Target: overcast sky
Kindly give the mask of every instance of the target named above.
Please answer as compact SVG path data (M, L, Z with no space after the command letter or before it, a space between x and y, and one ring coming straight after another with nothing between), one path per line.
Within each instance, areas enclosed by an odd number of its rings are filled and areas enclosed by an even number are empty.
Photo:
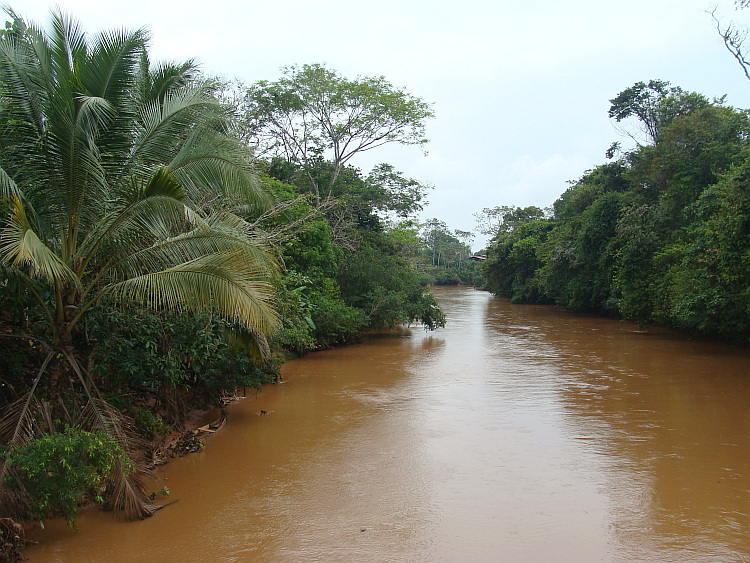
M604 153L614 140L629 145L608 119L609 100L634 83L657 78L712 98L727 94L727 103L739 108L750 108L750 84L723 44L708 13L717 3L703 0L463 0L386 0L354 2L350 0L212 0L119 0L22 0L9 3L21 15L46 26L54 4L78 18L88 32L121 27L150 29L153 60L197 59L207 73L249 82L278 79L281 65L323 63L345 76L384 76L393 84L433 104L436 118L428 123L428 156L413 147L382 147L351 161L366 173L378 162L389 162L407 175L434 186L422 219L437 217L454 229L475 230L474 211L502 205L549 207L584 171L606 161ZM750 10L734 13L732 0L721 0L716 13L726 21L750 22ZM486 239L478 235L474 247L479 248Z

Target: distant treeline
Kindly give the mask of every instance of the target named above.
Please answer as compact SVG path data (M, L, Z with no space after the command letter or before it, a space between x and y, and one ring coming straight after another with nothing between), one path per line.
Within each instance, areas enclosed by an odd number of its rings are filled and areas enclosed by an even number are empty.
M485 266L487 289L518 303L553 303L574 310L630 319L730 341L748 343L750 336L750 124L747 112L724 105L723 99L710 100L660 81L634 84L611 101L610 114L636 142L636 149L621 154L618 142L607 151L609 161L588 171L568 188L546 213L536 208L503 208L501 225L489 246Z

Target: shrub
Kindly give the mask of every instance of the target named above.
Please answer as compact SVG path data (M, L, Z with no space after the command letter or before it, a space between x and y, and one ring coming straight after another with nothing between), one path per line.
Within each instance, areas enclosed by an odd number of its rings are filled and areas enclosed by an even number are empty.
M111 385L126 385L135 390L196 389L217 395L225 391L232 391L241 385L254 387L271 380L273 376L262 371L255 363L246 349L239 346L230 346L229 337L232 327L223 320L204 314L160 313L141 310L111 310L99 311L88 320L89 345L93 345L94 372Z
M65 518L69 526L75 527L78 503L87 497L102 505L106 478L118 464L128 473L132 473L132 464L116 441L101 432L90 432L77 429L67 428L65 432L46 435L32 440L20 448L11 450L5 454L9 470L5 477L5 484L11 489L24 496L30 517L43 522L51 514L59 513Z

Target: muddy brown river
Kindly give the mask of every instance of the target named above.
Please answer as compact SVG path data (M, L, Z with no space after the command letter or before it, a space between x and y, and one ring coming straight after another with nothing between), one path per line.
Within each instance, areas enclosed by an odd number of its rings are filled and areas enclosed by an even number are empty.
M161 469L154 487L168 486L174 503L144 522L124 523L94 509L82 513L77 534L56 520L31 535L41 543L26 550L32 562L113 562L251 562L256 561L393 562L597 562L606 561L693 562L750 561L750 350L690 340L665 331L643 330L630 323L573 315L545 306L518 306L469 288L437 288L434 293L448 315L448 327L431 333L415 327L346 348L316 353L283 366L284 382L231 406L229 425L207 440L202 452L178 459Z

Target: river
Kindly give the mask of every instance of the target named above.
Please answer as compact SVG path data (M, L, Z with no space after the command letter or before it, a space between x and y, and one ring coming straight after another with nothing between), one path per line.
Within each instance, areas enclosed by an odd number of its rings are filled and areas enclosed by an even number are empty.
M159 470L155 487L168 486L174 503L143 522L123 523L95 509L83 511L77 534L56 520L30 535L41 543L26 550L32 562L351 561L666 562L750 561L750 350L696 341L663 330L643 329L630 323L571 314L546 306L515 305L470 288L436 288L435 295L448 316L448 326L432 333L412 327L353 346L308 355L283 366L284 381L229 407L229 425L207 440L203 451L178 459Z

